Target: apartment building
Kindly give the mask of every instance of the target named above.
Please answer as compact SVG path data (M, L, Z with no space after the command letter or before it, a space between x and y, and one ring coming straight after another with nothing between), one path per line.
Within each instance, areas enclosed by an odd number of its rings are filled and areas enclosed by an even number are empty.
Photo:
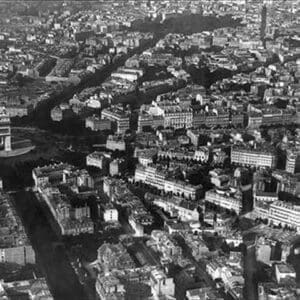
M269 204L274 202L277 201L278 201L278 194L276 193L270 193L259 191L255 191L254 195L253 208L254 212L261 218L264 219L268 219L269 213Z
M154 116L150 114L144 113L146 112L140 112L138 116L138 127L137 131L140 132L141 132L146 128L150 128L155 129L161 126L162 128L164 125L164 120L163 116Z
M105 153L96 151L87 155L86 160L86 165L89 166L90 166L104 170L108 170L109 163L111 159L111 155L109 153Z
M203 189L202 185L199 185L195 186L183 181L172 179L166 179L164 183L164 191L166 192L170 192L175 195L180 195L188 199L195 200L200 198L202 194Z
M193 116L193 121L192 126L193 128L197 128L203 125L205 125L209 127L213 127L218 125L222 127L227 126L230 124L230 116L229 111L216 109L214 108L215 109L205 111L203 110L195 110Z
M108 274L104 276L101 274L99 274L96 280L96 292L98 296L101 300L108 300L112 299L125 300L125 287L120 281L120 280L111 274Z
M193 202L186 201L181 198L171 197L173 198L167 197L158 197L153 201L154 205L155 205L161 208L166 212L168 212L171 216L175 216L180 220L184 222L198 222L199 220L199 213L197 209L197 205Z
M12 263L20 265L35 264L36 262L35 252L30 244L24 228L20 219L11 202L9 195L3 192L0 192L0 233L1 231L0 240L0 263Z
M113 151L117 150L121 151L125 151L126 147L126 143L123 136L124 135L118 134L114 135L109 135L107 138L106 144L106 148Z
M164 120L164 127L171 127L176 129L183 128L190 128L192 127L193 117L193 113L191 108L184 108L180 106L171 106L164 108L164 114L163 112Z
M231 193L219 190L210 190L205 193L205 201L216 205L225 209L232 210L236 212L238 215L242 210L242 199L240 195L232 195Z
M300 172L300 149L288 149L286 155L286 165L285 170L288 172L293 174L298 173Z
M260 282L258 285L258 290L259 300L270 299L282 299L283 294L285 299L294 300L298 298L296 294L296 288L290 287L284 285L282 286L278 286L278 284L274 282Z
M293 228L297 230L297 232L300 232L300 205L296 205L282 201L278 200L270 204L268 218L270 223L277 225L281 224L283 226L288 226Z
M135 181L140 181L155 187L166 192L170 192L175 195L179 195L189 199L196 200L201 196L203 189L202 185L194 186L185 182L173 179L167 178L167 169L158 169L155 165L150 165L146 167L142 166L138 166L135 171Z
M111 121L107 119L102 119L97 116L90 116L85 119L85 126L86 128L90 128L93 132L94 131L111 130Z
M138 125L139 130L141 131L143 127L149 126L154 127L162 126L166 128L171 127L176 129L183 128L191 128L193 120L193 112L192 108L188 105L176 101L166 100L154 102L153 101L152 105L146 106L140 111Z
M277 158L274 152L270 149L271 150L263 149L258 149L235 146L231 148L231 163L233 163L245 166L261 167L276 168Z
M175 284L173 278L169 277L165 274L163 270L157 269L155 269L151 271L150 276L150 285L152 293L155 297L155 298L159 299L163 297L174 297L175 295Z
M73 170L75 167L65 163L57 163L59 164L55 164L47 165L42 167L38 167L32 170L32 175L35 185L36 189L44 185L55 182L60 182L63 180L63 176L64 170Z
M112 121L115 125L116 133L121 134L125 133L129 128L130 130L130 118L129 113L117 107L112 107L110 108L102 109L101 116L102 119L106 119Z
M161 190L165 189L164 188L164 184L167 174L166 170L162 170L157 169L155 165L148 165L147 167L139 166L138 165L135 171L135 181L140 181L153 186Z
M110 203L106 205L103 212L103 218L105 222L118 222L118 210Z

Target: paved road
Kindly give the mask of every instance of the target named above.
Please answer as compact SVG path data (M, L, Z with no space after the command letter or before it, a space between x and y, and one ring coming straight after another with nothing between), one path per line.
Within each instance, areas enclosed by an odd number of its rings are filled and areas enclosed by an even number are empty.
M32 192L22 191L13 195L15 206L22 220L29 238L36 253L38 262L45 274L51 290L56 300L65 300L69 299L80 300L86 300L87 298L68 260L64 248L61 246L57 246L60 242L57 236L54 232L41 206L41 203L37 200Z
M255 279L255 275L257 271L257 263L255 253L255 247L248 247L246 251L244 258L244 268L245 288L246 300L258 300L257 283Z

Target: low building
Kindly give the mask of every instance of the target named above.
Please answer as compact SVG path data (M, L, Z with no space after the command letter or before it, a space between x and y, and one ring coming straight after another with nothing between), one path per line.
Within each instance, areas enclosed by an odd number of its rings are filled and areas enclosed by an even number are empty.
M270 300L276 299L274 300L280 299L297 300L298 298L295 287L283 286L279 286L277 283L273 282L265 282L261 283L258 283L258 298L259 300L272 299Z
M96 280L96 292L100 300L110 300L114 299L119 300L125 300L125 287L120 281L120 280L111 274L104 275L100 274L99 274Z
M265 264L269 265L271 264L272 246L273 242L269 240L264 238L265 237L261 237L257 239L255 245L255 250L256 260Z
M277 265L276 263L274 267L275 271L275 275L277 283L281 283L284 280L290 278L296 279L296 274L295 270L291 265L284 263L278 263Z
M289 149L287 150L286 159L286 171L293 174L298 173L300 172L300 150L295 150L297 149L291 150L293 149Z
M195 260L199 261L200 259L204 257L204 255L208 253L210 251L209 250L205 243L200 235L196 235L193 233L183 233L181 234L191 252L191 253L195 259Z
M175 284L173 278L167 277L167 275L160 269L155 269L151 271L150 278L150 283L152 294L157 298L161 297L162 296L167 296L174 297L175 295Z
M300 173L296 174L292 174L279 169L272 171L272 176L277 182L277 192L283 192L297 197L300 193Z
M197 147L198 146L200 142L201 132L200 130L188 129L186 135L187 133L187 135L190 139L192 144Z
M204 222L212 226L212 229L218 234L224 236L224 238L230 237L234 237L233 233L231 229L232 222L232 218L229 217L225 214L221 214L213 212L206 211L204 215Z
M241 255L234 255L230 254L229 258L221 256L214 258L206 264L206 270L213 280L220 279L223 283L226 291L235 297L233 299L242 299L242 291L245 281L243 275L243 270L241 260Z
M201 300L205 299L210 300L222 300L225 298L220 297L217 291L218 290L215 290L211 287L206 287L202 288L190 289L186 291L186 299L189 300Z
M207 162L209 158L210 151L209 151L208 147L202 146L203 147L199 147L195 150L191 149L192 150L186 150L186 148L182 147L177 147L170 149L170 147L161 147L159 151L158 152L158 157L162 157L171 159L182 160L194 160L203 162Z
M155 148L144 149L140 149L136 148L134 152L134 158L135 156L138 160L139 164L143 166L147 166L151 164L153 164L153 159L154 157L157 153L157 149Z
M139 237L145 236L144 235L144 226L142 224L142 219L141 221L142 216L134 215L130 215L128 218L128 222L133 230L134 230L134 236Z
M224 173L225 172L221 169L214 169L210 171L209 172L210 177L211 175L211 180L210 180L213 185L219 188L228 184L230 179L230 177Z
M27 104L11 105L8 104L6 107L6 109L12 119L14 117L19 117L28 116L28 115L32 110L32 105Z
M199 147L195 150L194 157L193 159L197 161L206 162L209 160L210 152L209 148L205 146L200 146L202 147Z
M97 254L97 259L95 263L94 262L95 267L99 270L99 272L103 274L107 274L113 271L131 270L135 268L135 264L130 256L127 251L121 243L115 244L110 244L105 242L105 243L101 245L98 249Z
M142 69L121 67L123 68L120 68L116 71L111 74L112 79L113 78L127 80L133 82L137 81L143 74L144 73Z
M163 209L163 210L171 215L171 217L176 217L180 220L184 222L190 222L199 221L199 213L197 209L197 204L188 201L178 197L164 197L158 196L156 197L158 198L154 199L153 204Z
M123 158L117 158L110 162L109 167L109 172L111 176L119 175L123 174L126 170L127 166L127 163L125 159Z
M149 239L146 243L146 245L152 249L159 254L160 254L160 261L162 265L167 265L171 263L178 264L179 264L182 259L182 248L179 246L177 241L170 235L166 232L159 230L152 230L151 235L151 239Z
M0 296L2 300L11 299L28 299L37 300L35 299L55 300L51 293L45 278L37 278L33 279L19 281L7 282L0 282ZM6 298L3 293L3 291L6 295Z
M20 265L33 264L37 263L36 262L35 253L31 245L10 245L9 247L5 247L5 246L0 244L0 263L12 263Z
M117 150L120 151L125 151L126 149L126 143L123 136L121 135L109 135L106 142L106 148L113 151Z
M52 120L58 122L62 121L63 117L63 110L58 106L55 107L51 110L50 115Z
M108 171L109 165L111 159L111 155L108 153L95 151L95 152L89 154L86 158L86 164L87 166L91 166L97 168L98 168L104 171Z
M102 119L97 116L93 115L94 116L87 117L85 120L85 126L86 128L90 128L93 131L97 131L110 130L112 129L112 125L110 120L104 119Z
M106 205L103 212L103 218L105 222L111 223L118 222L118 211L111 203L107 205Z

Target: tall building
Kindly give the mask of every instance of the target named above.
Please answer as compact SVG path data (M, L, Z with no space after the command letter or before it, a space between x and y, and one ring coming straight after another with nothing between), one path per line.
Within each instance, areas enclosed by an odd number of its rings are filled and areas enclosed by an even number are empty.
M11 135L10 122L10 118L8 113L4 107L1 107L0 110L0 145L3 146L4 150L7 151L11 151Z
M262 8L261 15L261 23L260 32L261 40L264 41L266 32L267 18L267 8L265 4Z

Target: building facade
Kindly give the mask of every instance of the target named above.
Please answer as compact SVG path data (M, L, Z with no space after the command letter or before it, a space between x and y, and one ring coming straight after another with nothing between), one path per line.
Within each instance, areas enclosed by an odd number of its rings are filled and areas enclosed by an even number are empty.
M235 197L227 193L218 191L219 190L210 190L205 193L205 201L216 205L225 209L232 210L236 212L238 215L242 210L242 201L241 197Z
M231 163L235 163L236 164L246 166L261 167L276 168L277 158L274 152L270 151L262 150L251 149L247 149L240 147L232 147L231 152Z

